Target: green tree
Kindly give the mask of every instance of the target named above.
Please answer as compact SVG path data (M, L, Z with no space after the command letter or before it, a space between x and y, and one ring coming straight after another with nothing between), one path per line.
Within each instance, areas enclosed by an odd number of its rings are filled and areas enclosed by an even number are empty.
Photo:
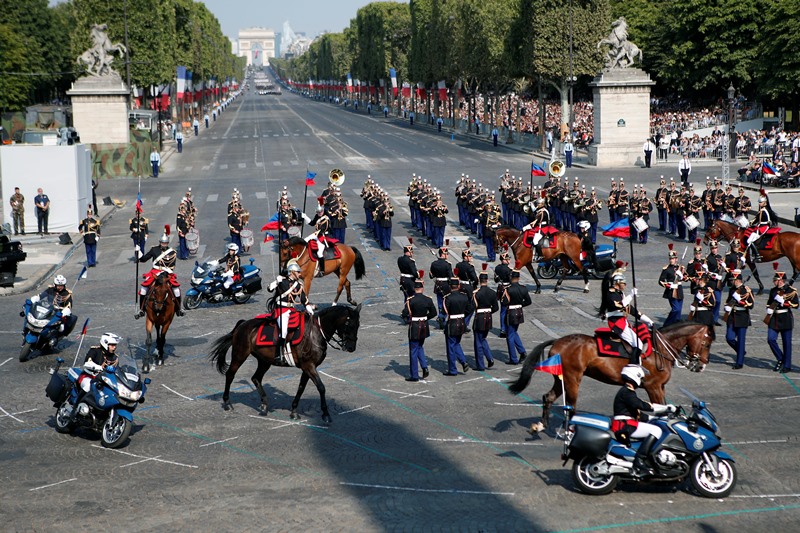
M30 77L14 74L26 72L31 67L27 52L26 37L15 32L9 24L0 24L0 72L4 73L0 75L0 111L7 109L17 110L23 108L28 101L33 86Z
M775 0L768 0L765 7L764 14L766 18L763 23L763 27L770 28L769 38L759 40L760 45L758 56L761 60L756 62L756 70L759 89L772 98L793 97L795 104L800 93L800 57L797 53L800 48L800 3Z

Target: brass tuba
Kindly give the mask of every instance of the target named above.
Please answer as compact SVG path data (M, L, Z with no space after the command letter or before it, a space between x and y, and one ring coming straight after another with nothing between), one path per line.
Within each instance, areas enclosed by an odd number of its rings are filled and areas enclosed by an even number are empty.
M335 168L329 172L329 182L336 186L341 186L345 181L345 173L341 169Z
M554 177L558 177L558 178L562 177L565 173L566 169L565 165L562 161L558 160L554 160L550 162L548 169L550 174Z

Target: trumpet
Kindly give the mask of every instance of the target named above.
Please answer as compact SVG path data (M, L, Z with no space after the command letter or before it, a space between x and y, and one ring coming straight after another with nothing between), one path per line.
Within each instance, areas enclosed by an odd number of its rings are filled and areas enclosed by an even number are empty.
M329 182L336 186L341 186L345 181L345 172L337 168L336 168L329 171Z
M560 178L565 174L566 170L565 164L559 160L554 160L550 162L548 167L549 173L554 177Z

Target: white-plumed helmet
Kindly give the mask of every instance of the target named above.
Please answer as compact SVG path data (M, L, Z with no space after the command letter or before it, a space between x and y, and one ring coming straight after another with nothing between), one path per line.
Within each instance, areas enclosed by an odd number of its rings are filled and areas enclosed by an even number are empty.
M287 264L287 271L290 272L301 272L301 268L296 260L292 259Z
M617 269L612 275L612 283L616 284L617 283L626 283L626 279L624 275L624 270L622 269Z
M229 243L227 246L227 250L233 250L234 252L238 253L239 249L239 247L237 244L233 243Z
M104 350L108 350L109 345L115 345L119 344L120 337L113 333L104 333L100 339L100 343Z
M54 285L58 286L59 285L66 285L67 281L65 277L62 275L56 275L54 278Z
M624 381L628 381L632 383L637 387L641 386L641 382L645 375L643 370L640 365L635 365L629 364L624 367L621 372L621 376Z

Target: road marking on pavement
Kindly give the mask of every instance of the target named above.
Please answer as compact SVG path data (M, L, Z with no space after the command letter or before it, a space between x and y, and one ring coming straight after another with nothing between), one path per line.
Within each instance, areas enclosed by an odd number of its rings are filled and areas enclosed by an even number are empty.
M385 163L391 163L392 161L392 159L388 158L380 158L381 161Z
M9 417L13 418L21 422L23 421L19 419L12 415L16 415L23 414L31 412L36 411L39 409L37 408L32 408L34 409L30 409L23 411L12 413L7 413L3 415L0 415L0 418L8 416Z
M739 376L755 377L760 378L777 379L781 379L781 375L776 376L774 373L766 374L762 374L744 373L733 371L717 370L706 368L705 372L717 373L734 375Z
M214 202L218 201L219 194L209 194L207 197L206 201L209 202Z
M319 164L316 161L312 160L307 160L307 164L310 166L313 166Z
M7 416L19 422L24 423L24 421L14 416L13 415L13 414L7 412L4 408L0 407L0 411L5 414L2 416Z
M406 163L410 162L409 161L408 159L404 158L397 158L399 162Z
M791 399L800 398L800 395L792 395L794 396L790 396L774 398L776 400L784 400Z
M143 459L139 461L137 461L123 465L120 465L120 468L123 468L136 465L139 464L150 461L158 460L161 456L157 456Z
M284 427L296 425L320 429L329 429L324 426L319 426L310 424L300 421L287 421L266 417L259 415L249 415L249 417L258 419L266 421L279 422L281 425L269 428L271 430L279 429Z
M278 137L281 135L279 134L273 134L273 137Z
M226 442L240 438L237 435L236 437L232 437L225 439L212 442L200 445L199 447L205 447L209 446Z
M221 164L220 166L219 164L219 169L222 170L227 170L228 168L228 164Z
M246 167L246 163L238 163L238 168L243 169L247 168Z
M273 161L273 165L276 166L282 166L282 163L279 161Z
M182 394L172 389L166 385L162 383L161 385L168 390L173 393L181 397L194 402L194 398L189 397Z
M150 460L168 464L190 468L199 468L198 466L185 464L166 460L158 458L161 456L152 457L148 457L127 452L123 450L106 448L98 445L92 445L93 448L120 453L134 458ZM130 465L123 465L120 467L128 466Z
M400 399L403 399L409 397L421 397L433 399L433 396L429 396L424 394L427 390L420 391L416 393L409 393L396 391L388 389L380 389L383 391L403 395ZM427 381L421 380L423 382L428 383Z
M331 165L335 164L335 161L331 159L324 159L325 163Z
M320 371L319 373L336 380L344 382L345 380L334 376L329 374L325 372Z
M255 163L257 168L262 168L264 167L264 163L262 162L257 162Z
M443 162L445 161L437 157L432 157L431 160L435 162L441 163L445 163Z
M77 480L77 478L70 478L72 479L65 480L50 484L30 489L28 490L30 491L34 491L59 485L65 483L71 482Z
M255 193L256 198L262 200L266 199L267 195L267 193L263 191L259 191Z
M603 322L603 320L602 320L596 316L587 313L578 307L574 306L571 306L572 309L579 314L587 318L597 321Z
M159 198L156 204L158 206L162 206L167 205L170 199L170 197L166 196L167 197L163 196Z
M336 414L341 415L346 414L362 410L370 407L370 405L365 405L367 406L364 406L345 411Z
M468 439L461 436L455 438L433 438L429 437L425 440L436 442L471 444L489 444L511 446L519 445L528 446L544 446L544 443L524 442L517 441L513 442L489 441L482 440Z
M474 381L483 379L485 379L481 376L474 378L457 382L456 385L458 385Z
M558 335L552 330L543 324L542 322L535 318L533 318L532 321L535 325L545 333L551 337L554 338L558 338Z
M515 496L515 493L511 492L477 491L450 489L431 489L408 487L394 486L380 485L345 482L340 482L340 485L349 486L393 490L417 492L430 493L466 494L494 495Z
M206 171L210 170L211 166L209 165L204 165L202 168L202 170Z
M184 171L186 172L190 172L193 168L193 166L186 166L185 168L184 166Z
M737 441L739 442L726 442L726 444L731 445L738 445L757 444L780 443L784 443L789 442L789 438L785 439L765 440Z
M800 497L800 493L796 493L792 494L779 494L757 495L732 495L729 497L746 499L751 498L796 498Z
M495 405L506 406L539 406L543 405L541 403L533 402L524 402L512 403L494 402Z
M424 158L418 157L414 157L415 160L422 163L427 163L427 160Z
M291 160L290 163L293 166L298 166L300 162L297 160Z
M0 366L3 366L4 365L13 359L14 358L8 358L8 359L1 363L0 362Z

